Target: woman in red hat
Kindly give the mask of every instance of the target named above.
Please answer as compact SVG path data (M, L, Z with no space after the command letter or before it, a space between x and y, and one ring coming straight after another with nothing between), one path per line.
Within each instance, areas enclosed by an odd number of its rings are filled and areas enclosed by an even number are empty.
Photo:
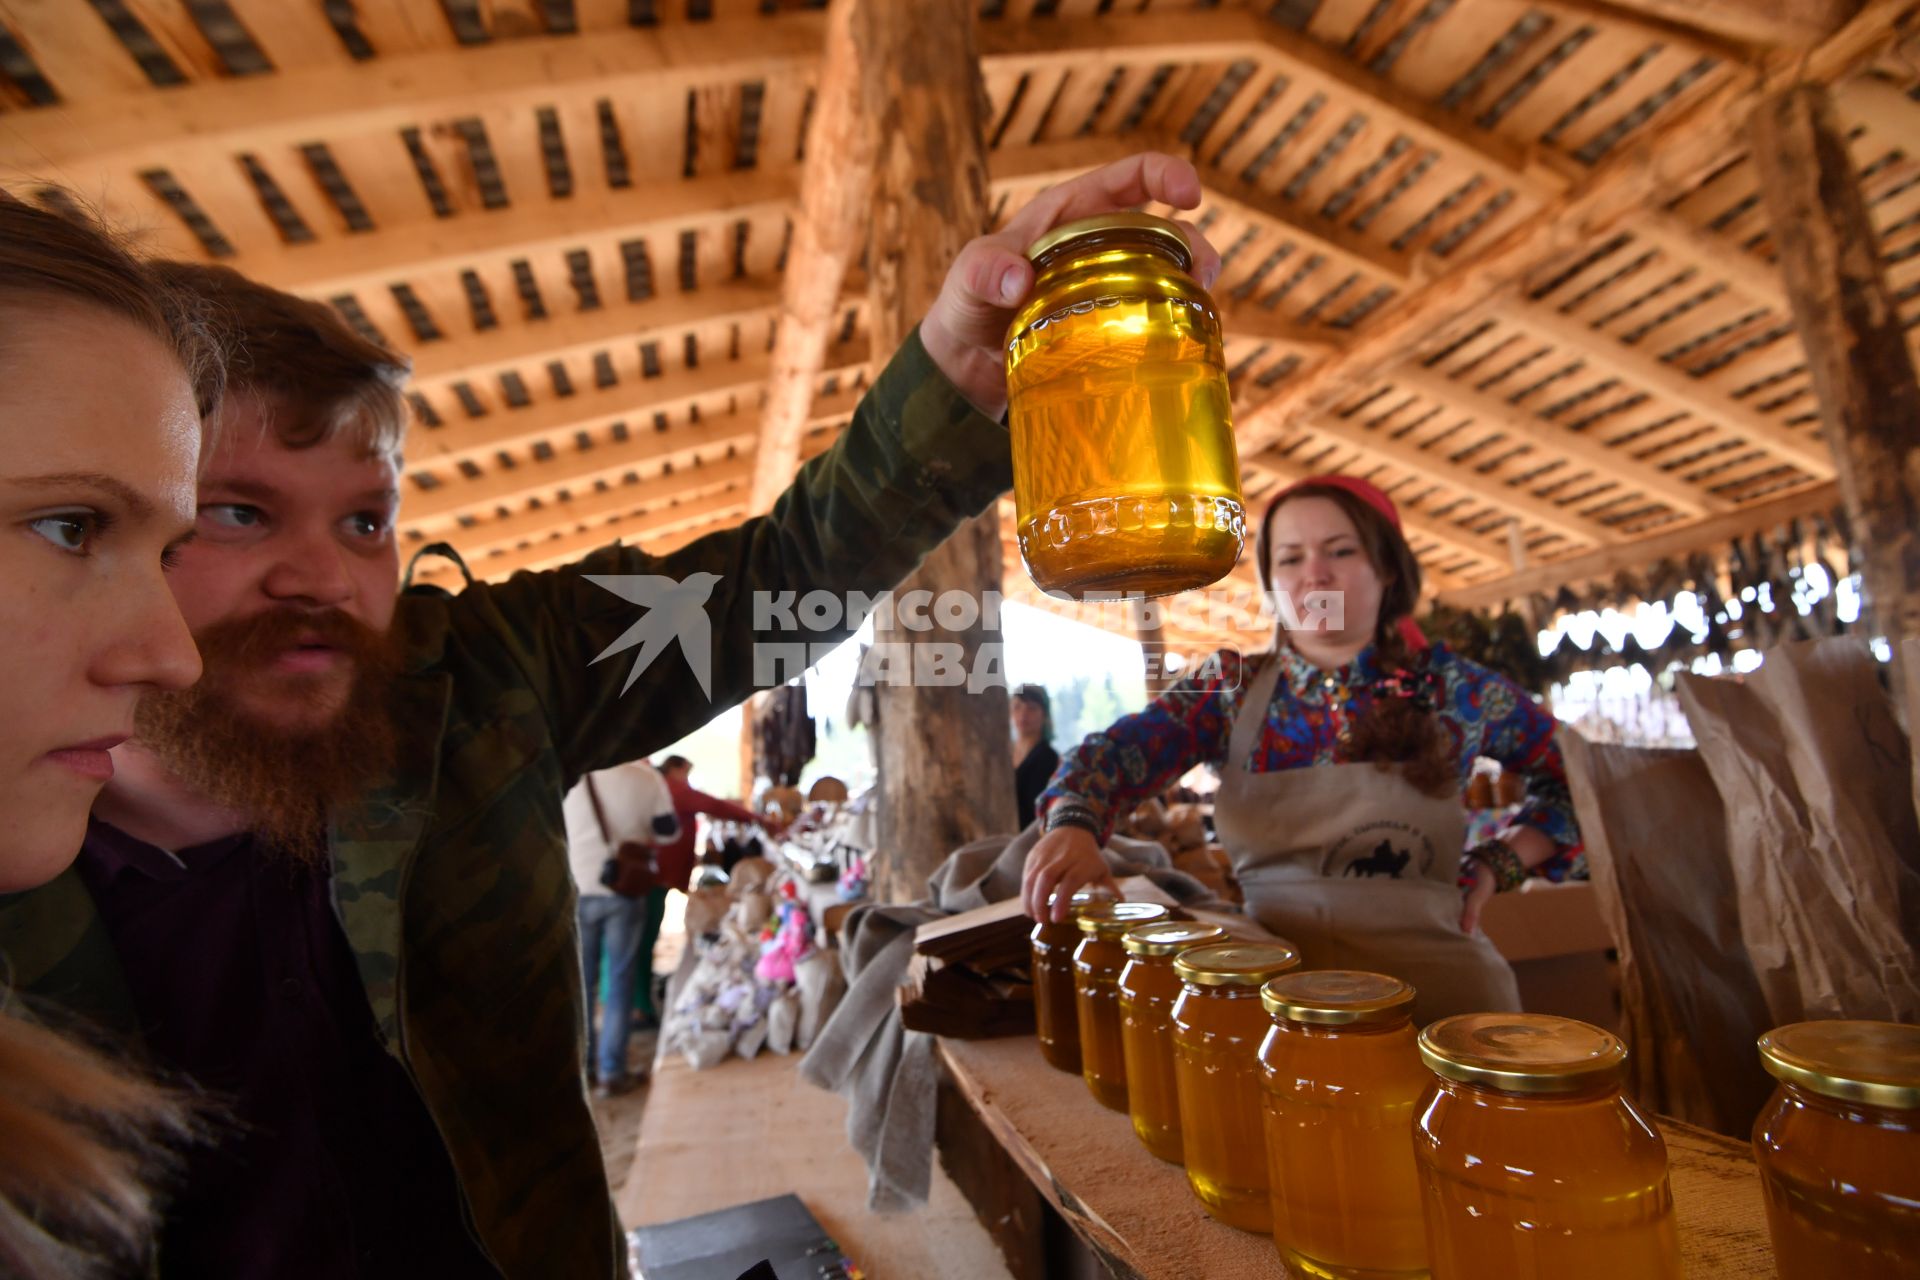
M1268 504L1256 544L1262 583L1284 606L1273 652L1243 657L1227 650L1136 713L1089 737L1069 752L1038 805L1046 830L1026 861L1023 892L1030 915L1060 917L1073 890L1109 877L1099 849L1118 818L1202 762L1220 770L1214 822L1253 915L1269 930L1296 943L1310 967L1367 969L1393 974L1415 985L1419 1019L1520 1007L1512 971L1477 926L1486 899L1566 860L1580 844L1550 715L1510 681L1426 640L1412 620L1422 577L1391 500L1369 482L1346 476L1318 476L1289 487ZM1527 781L1527 800L1505 835L1467 851L1462 793L1476 756L1493 757ZM1314 602L1337 601L1344 609L1315 610Z

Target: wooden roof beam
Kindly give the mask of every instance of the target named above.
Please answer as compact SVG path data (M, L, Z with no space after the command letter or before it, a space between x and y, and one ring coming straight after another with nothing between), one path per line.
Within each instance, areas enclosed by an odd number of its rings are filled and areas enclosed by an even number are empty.
M1468 414L1484 425L1493 426L1547 454L1561 456L1660 500L1688 516L1701 516L1730 510L1732 504L1687 482L1683 477L1632 457L1625 448L1612 447L1596 432L1572 432L1525 409L1425 366L1411 365L1387 371L1384 377L1396 387Z
M527 504L505 516L494 516L432 532L408 527L405 533L451 541L469 558L516 547L553 531L647 507L679 503L711 490L743 486L751 481L753 462L749 449L740 454L697 466L686 466L628 483L623 479L608 481L605 490L591 484L564 497L553 495L541 498L539 507ZM737 504L742 500L736 492L732 500Z
M1531 334L1559 344L1580 355L1587 363L1651 392L1706 421L1719 423L1819 479L1832 478L1836 467L1830 451L1818 432L1798 433L1764 416L1718 387L1662 361L1640 349L1625 346L1615 338L1549 306L1515 302L1502 308L1502 313Z
M81 162L92 168L138 168L189 153L256 151L337 137L398 130L425 120L470 114L478 103L490 109L529 109L567 98L677 94L695 86L810 74L818 61L824 29L820 13L786 12L768 17L669 23L622 32L619 39L545 36L335 65L283 70L271 75L200 82L159 92L146 85L129 57L125 68L139 79L122 92L103 82L67 96L67 105L6 114L0 121L0 169L17 167L53 176ZM51 13L48 23L79 30L99 21L93 13Z
M1705 520L1678 523L1621 546L1610 547L1541 564L1490 581L1441 592L1442 604L1465 609L1479 609L1587 582L1610 579L1624 570L1648 568L1662 560L1682 558L1695 552L1724 548L1728 543L1794 520L1832 511L1842 502L1836 482L1821 482L1782 497L1774 498Z
M864 242L873 174L872 137L860 110L860 64L850 25L854 0L839 0L829 8L824 55L807 136L805 165L780 298L778 327L767 380L767 392L749 502L754 513L767 511L793 478L807 417L840 307L840 292Z
M577 532L487 559L482 565L471 566L479 580L500 582L517 572L564 569L590 553L617 542L627 543L645 539L642 549L651 555L661 556L708 535L740 523L745 500L741 491L734 491L732 503L716 502L707 513L677 518L672 510L605 525L582 533Z
M410 466L445 465L468 461L484 464L495 452L526 447L538 441L553 442L582 430L589 431L626 419L637 431L650 429L653 414L675 413L696 402L720 396L751 397L757 410L759 396L768 376L769 357L758 352L734 360L717 360L667 372L656 378L631 378L611 386L548 399L521 409L503 409L411 435L408 454ZM819 376L851 377L867 365L867 346L863 336L831 349Z
M565 448L549 459L486 471L478 477L442 482L430 489L405 488L399 520L400 526L432 533L453 527L462 515L486 516L496 508L565 488L577 490L604 479L613 484L628 471L651 469L729 450L751 449L757 440L759 412L756 406L677 425L664 432L650 429L631 432L625 441L599 441L590 449ZM808 443L803 442L802 455L808 455Z
M592 310L557 314L546 319L510 324L457 338L421 344L414 352L411 389L433 391L458 381L478 381L549 361L588 356L611 347L646 343L709 324L765 319L778 307L778 292L767 285L742 280L713 283L693 292L664 294L640 303L606 305Z
M1208 198L1275 224L1306 241L1310 246L1349 268L1404 288L1415 277L1415 254L1392 249L1367 236L1352 231L1334 221L1242 181L1221 170L1197 165ZM1180 147L1177 152L1190 152L1189 148Z
M982 61L989 71L1009 73L1079 68L1089 64L1145 64L1225 62L1249 59L1327 94L1337 102L1359 105L1423 146L1473 161L1534 196L1564 190L1568 181L1559 166L1540 162L1533 149L1485 130L1368 71L1309 36L1242 10L1220 10L1055 20L1039 23L982 23L979 28Z
M470 548L459 534L451 539L476 577L495 581L521 569L575 560L615 541L628 542L711 523L723 515L736 514L745 503L741 488L725 489L657 508L629 485L618 491L625 499L625 506L583 529L549 526L522 545L509 544ZM443 585L445 579L459 576L452 566L436 567L430 576L424 570L415 579Z
M1829 37L1858 12L1862 0L1555 0L1551 7L1589 14L1602 19L1653 22L1761 48L1806 49Z

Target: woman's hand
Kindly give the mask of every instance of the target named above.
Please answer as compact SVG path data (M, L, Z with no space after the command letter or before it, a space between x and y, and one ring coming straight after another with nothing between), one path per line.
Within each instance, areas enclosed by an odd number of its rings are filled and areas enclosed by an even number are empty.
M1028 915L1038 921L1064 922L1068 917L1072 893L1089 884L1102 884L1118 890L1100 852L1099 842L1091 832L1079 827L1063 826L1042 836L1028 853L1023 873L1022 900Z
M1155 202L1183 209L1197 208L1203 192L1196 171L1187 161L1161 153L1146 153L1113 163L1050 188L1029 202L1002 230L970 241L956 257L937 300L919 327L923 345L943 374L982 412L997 419L1006 409L1005 340L1014 312L1031 290L1035 273L1025 251L1047 231L1066 222ZM1208 288L1220 270L1220 256L1192 224L1182 223L1194 250L1193 277Z
M1478 927L1484 906L1496 894L1497 888L1493 872L1476 858L1469 857L1463 863L1463 874L1471 877L1463 891L1463 909L1460 923L1464 933L1472 934Z

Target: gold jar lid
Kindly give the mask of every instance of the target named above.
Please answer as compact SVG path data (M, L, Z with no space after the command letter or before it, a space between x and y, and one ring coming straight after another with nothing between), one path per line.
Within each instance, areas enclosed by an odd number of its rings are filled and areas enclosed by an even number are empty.
M1281 942L1271 944L1231 942L1193 948L1180 953L1174 960L1175 971L1182 981L1198 986L1229 987L1260 986L1270 979L1297 967L1300 962L1298 950L1291 945Z
M1116 901L1095 901L1076 908L1074 919L1082 933L1102 938L1118 938L1137 925L1167 920L1169 913L1168 907L1155 903Z
M1549 1015L1518 1013L1474 1013L1446 1018L1429 1025L1418 1036L1419 1052L1428 1069L1445 1078L1510 1093L1527 1094L1575 1093L1618 1078L1628 1053L1623 1041L1608 1031L1579 1020Z
M1123 949L1129 956L1152 957L1171 957L1191 947L1226 942L1230 936L1222 927L1200 921L1168 920L1134 926L1122 938Z
M1192 247L1183 229L1173 221L1148 214L1128 212L1116 212L1075 220L1058 226L1043 235L1030 246L1026 256L1035 261L1050 251L1072 240L1111 231L1138 231L1157 237L1176 253L1182 271L1192 266Z
M1896 1110L1920 1109L1920 1026L1863 1020L1806 1021L1774 1029L1759 1038L1758 1046L1765 1069L1777 1079L1828 1097Z
M1408 1018L1415 991L1408 983L1388 975L1358 970L1315 970L1287 974L1267 982L1262 988L1262 1005L1273 1019L1327 1026L1392 1023Z

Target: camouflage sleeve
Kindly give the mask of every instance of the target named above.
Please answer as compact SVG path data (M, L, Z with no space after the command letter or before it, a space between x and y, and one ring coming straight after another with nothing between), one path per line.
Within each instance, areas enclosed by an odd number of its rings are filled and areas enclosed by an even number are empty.
M785 681L796 642L809 657L820 656L859 627L844 606L851 592L869 597L892 588L961 523L985 509L1012 484L1008 429L976 411L934 365L914 331L898 349L832 448L804 465L770 512L661 556L615 543L559 570L516 574L504 583L475 585L451 602L453 629L483 628L504 640L549 719L570 785L581 773L645 755L678 740L755 691ZM810 592L823 592L803 610L796 601Z

